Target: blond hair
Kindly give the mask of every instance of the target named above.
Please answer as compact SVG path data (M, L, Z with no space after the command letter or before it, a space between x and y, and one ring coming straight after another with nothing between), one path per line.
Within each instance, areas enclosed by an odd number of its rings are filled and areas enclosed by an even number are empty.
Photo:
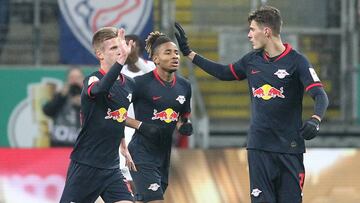
M94 33L92 40L92 45L95 52L98 50L103 48L102 45L103 42L110 39L115 38L118 36L118 29L115 27L104 27L102 28L101 28Z

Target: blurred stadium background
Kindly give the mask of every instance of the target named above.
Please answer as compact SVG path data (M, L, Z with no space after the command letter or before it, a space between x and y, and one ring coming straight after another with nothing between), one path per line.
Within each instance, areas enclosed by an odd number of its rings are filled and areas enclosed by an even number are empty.
M93 31L102 26L109 25L126 27L127 31L144 37L153 30L159 30L173 36L173 21L179 21L188 33L191 47L199 53L211 59L225 63L233 62L251 49L247 39L247 14L264 3L280 8L284 20L283 40L307 56L321 78L329 97L330 104L321 128L321 135L307 143L308 151L304 156L307 172L304 190L304 203L360 203L360 150L360 120L359 43L360 0L289 0L285 1L273 0L108 0L0 0L0 90L2 94L0 102L0 203L35 202L58 202L61 194L71 149L65 148L49 149L49 128L52 122L41 112L41 106L63 82L67 68L74 66L82 67L87 74L97 69L96 61L91 52L90 40ZM249 199L246 153L246 135L250 116L249 99L246 82L220 82L183 60L180 73L191 81L193 90L193 122L196 132L190 139L188 149L174 148L171 171L171 181L166 196L166 202L213 203L248 203ZM304 100L304 118L311 116L313 105L312 99L306 96Z

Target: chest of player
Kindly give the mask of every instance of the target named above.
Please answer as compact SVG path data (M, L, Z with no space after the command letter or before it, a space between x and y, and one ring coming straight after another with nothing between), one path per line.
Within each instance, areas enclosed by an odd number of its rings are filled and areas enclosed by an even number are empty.
M247 69L247 75L249 86L254 97L266 99L275 98L285 98L289 92L297 92L300 85L300 81L298 75L296 71L296 66L290 63L286 64L286 63L255 63L250 65Z
M170 108L174 110L179 111L185 104L188 98L186 98L187 92L187 91L184 87L177 83L173 86L165 84L165 86L161 84L154 82L154 85L150 86L144 93L143 98L146 102L150 104L156 109L165 109Z
M110 89L108 93L109 94L104 95L103 98L104 106L103 104L104 109L100 112L101 116L105 118L105 120L111 120L119 122L123 122L126 119L127 115L127 110L132 100L132 89L125 83L118 80L114 83L114 84Z

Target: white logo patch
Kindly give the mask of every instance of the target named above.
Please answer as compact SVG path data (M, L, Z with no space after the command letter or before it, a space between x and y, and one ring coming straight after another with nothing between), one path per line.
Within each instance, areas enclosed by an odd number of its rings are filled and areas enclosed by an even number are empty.
M130 94L127 96L127 98L129 101L130 103L132 100L132 93L128 93Z
M258 197L262 191L257 188L256 188L252 190L251 195L255 196L253 197Z
M179 101L180 104L183 104L186 100L184 96L183 95L179 95L176 100Z
M91 76L88 81L88 85L90 85L95 82L100 80L95 76Z
M150 184L150 187L149 185L148 189L153 191L157 191L160 186L156 183L152 183L154 184Z
M278 78L282 79L286 77L288 75L289 75L288 71L287 73L285 69L278 69L274 74L275 76L276 74Z
M310 73L315 83L316 82L320 82L320 80L315 71L313 68L309 68Z

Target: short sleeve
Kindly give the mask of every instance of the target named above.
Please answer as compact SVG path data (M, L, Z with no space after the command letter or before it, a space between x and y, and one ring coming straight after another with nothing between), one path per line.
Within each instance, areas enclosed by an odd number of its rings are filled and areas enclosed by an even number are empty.
M237 80L241 80L246 79L246 69L248 62L249 55L246 55L234 63L230 64L229 65L230 69L234 76Z

